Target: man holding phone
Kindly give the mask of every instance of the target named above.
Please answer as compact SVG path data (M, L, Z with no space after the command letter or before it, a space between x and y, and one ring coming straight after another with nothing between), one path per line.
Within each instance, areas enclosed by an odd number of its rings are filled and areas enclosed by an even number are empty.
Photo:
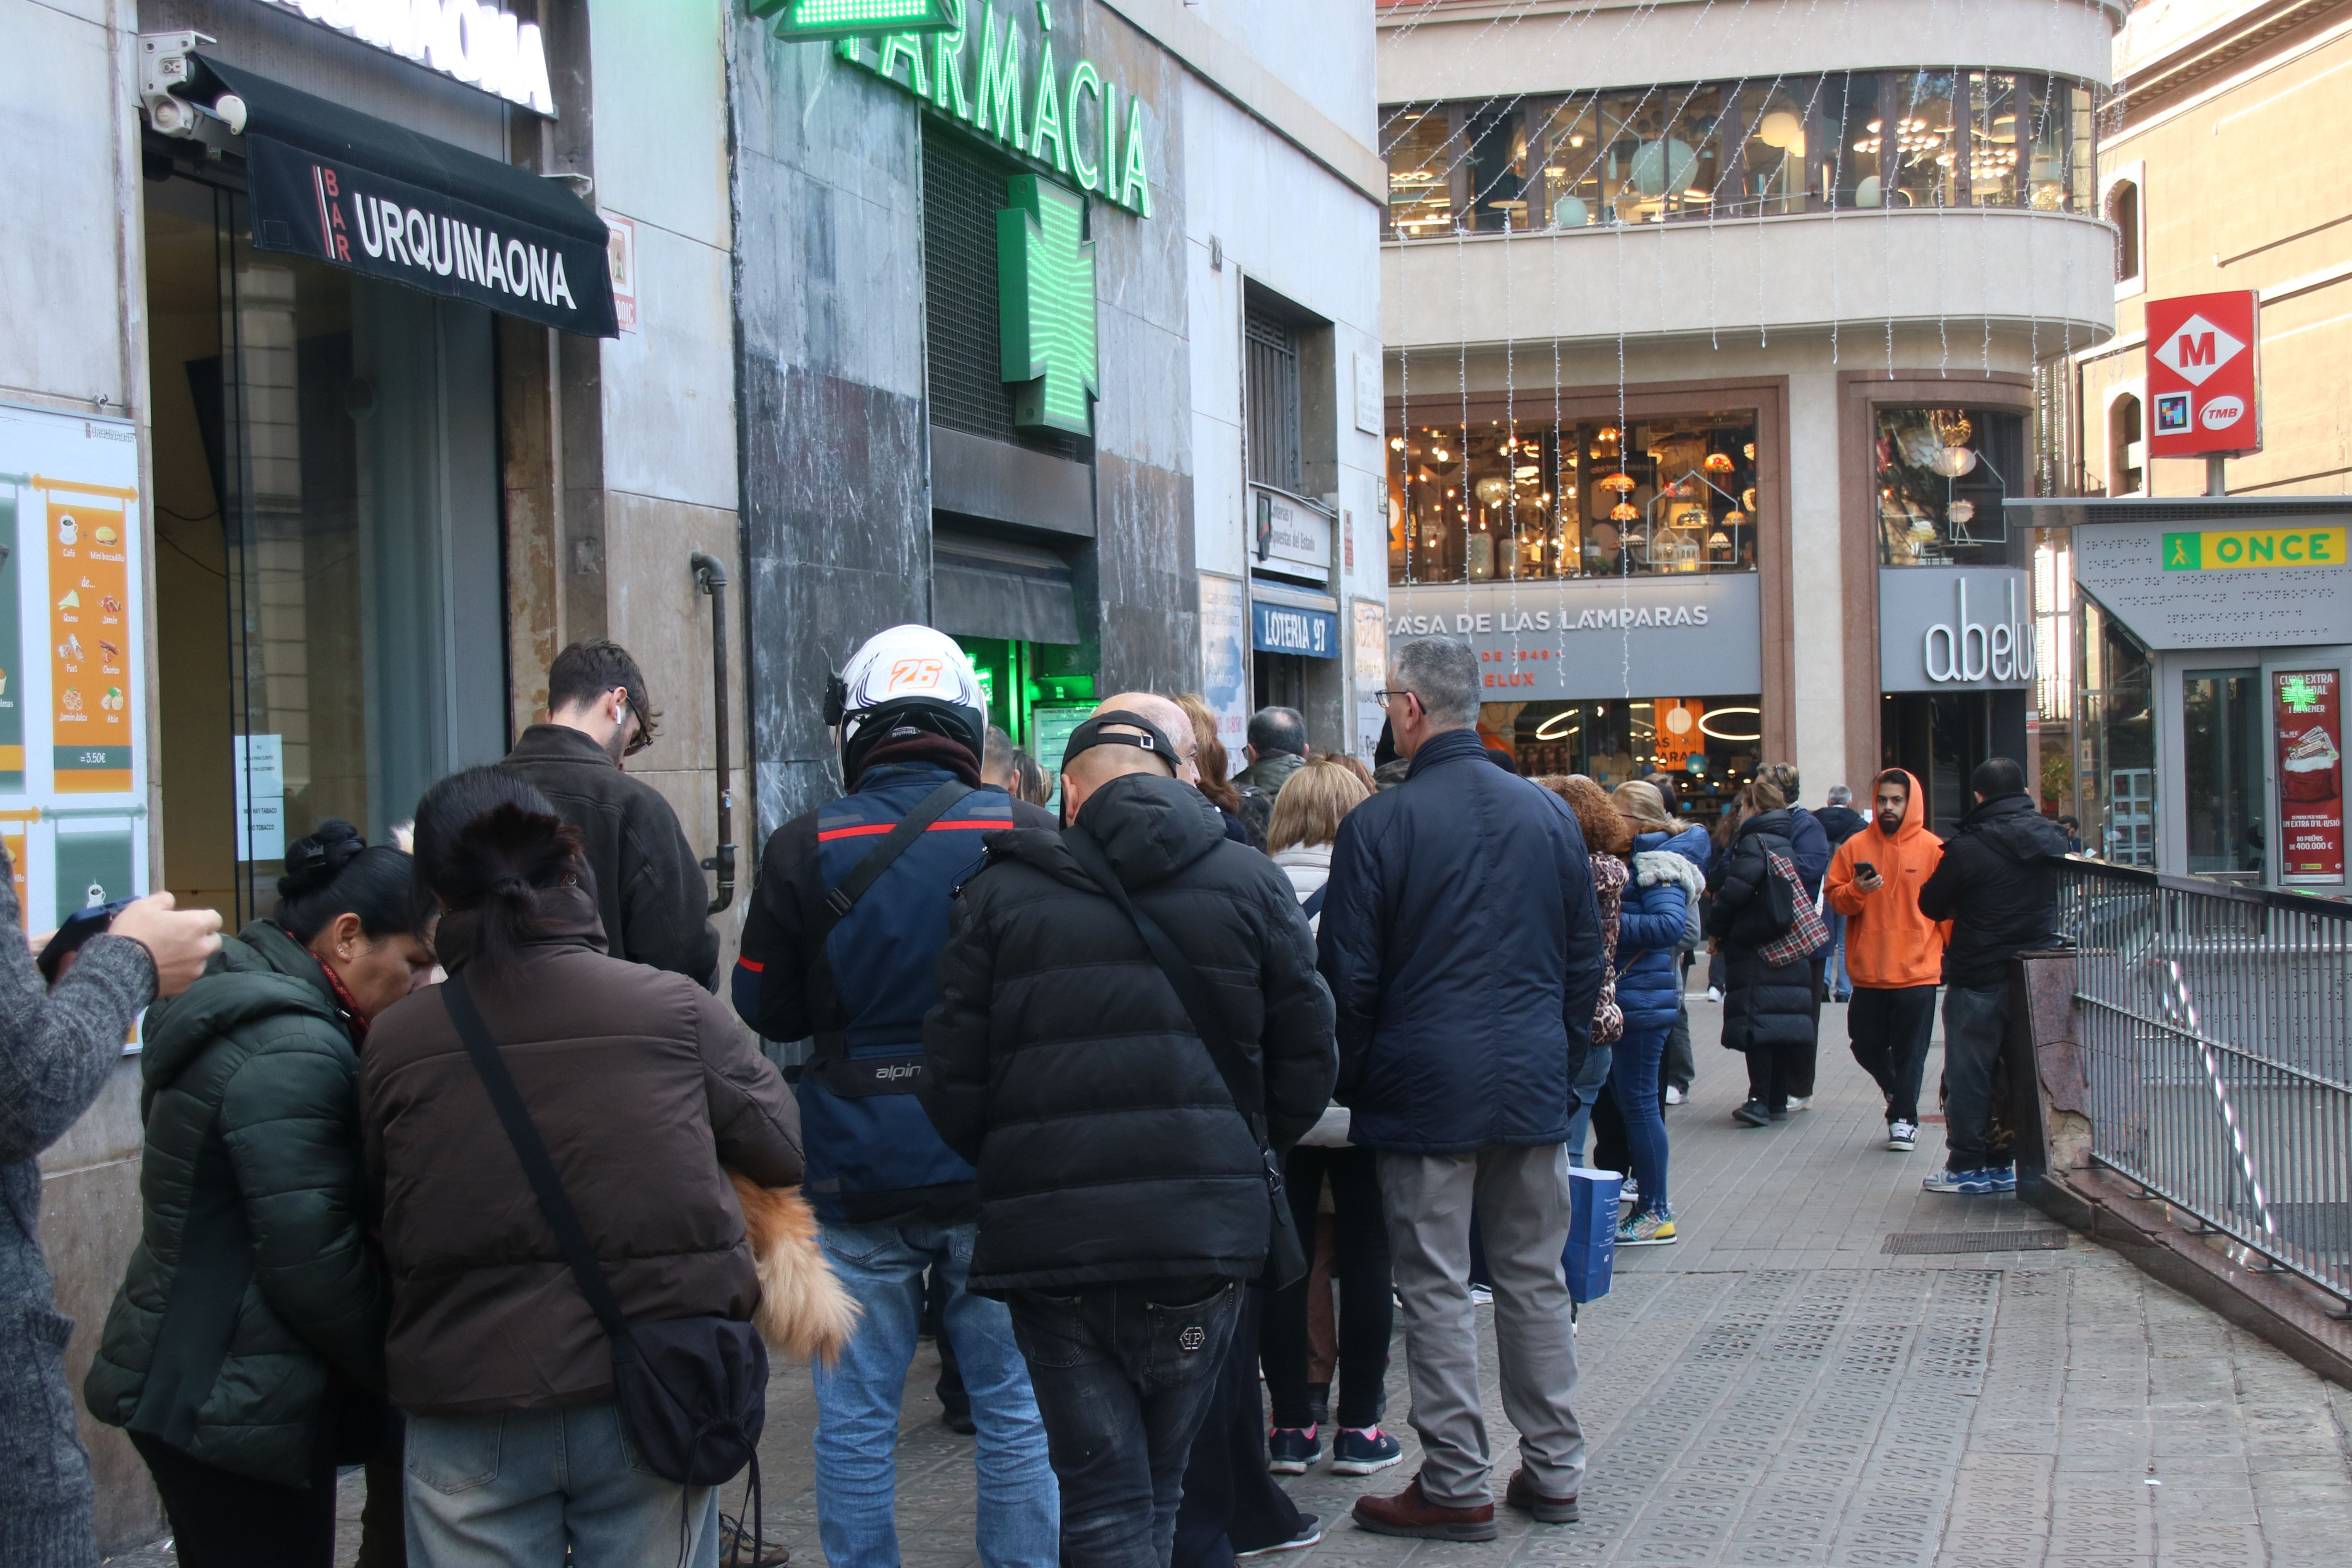
M1931 921L1919 910L1918 890L1941 860L1942 841L1926 827L1925 800L1916 780L1901 769L1889 769L1874 781L1874 827L1855 834L1840 845L1824 878L1828 903L1846 918L1846 968L1854 984L1847 1016L1851 1047L1857 1062L1877 1081L1886 1100L1887 1149L1906 1152L1916 1148L1921 1089L1948 924Z

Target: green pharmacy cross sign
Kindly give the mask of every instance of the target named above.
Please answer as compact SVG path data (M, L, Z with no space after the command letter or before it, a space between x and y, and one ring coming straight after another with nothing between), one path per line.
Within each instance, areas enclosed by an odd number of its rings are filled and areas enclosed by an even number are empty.
M2321 700L2318 693L2304 676L2293 675L2282 679L2278 696L2289 712L2299 714L2315 711L2321 707Z
M882 30L903 33L930 33L957 26L952 0L747 0L747 11L757 19L773 18L772 30L777 37L790 40L829 39L855 37Z
M1011 206L997 213L1002 379L1015 385L1014 423L1022 427L1048 427L1082 435L1091 434L1090 398L1098 395L1094 246L1083 237L1084 200L1037 175L1020 175L1008 181Z

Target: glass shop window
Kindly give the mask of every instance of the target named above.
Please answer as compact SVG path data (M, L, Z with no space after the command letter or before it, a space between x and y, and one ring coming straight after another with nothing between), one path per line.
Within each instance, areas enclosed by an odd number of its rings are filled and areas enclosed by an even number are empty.
M1889 565L2021 565L2023 561L2008 531L2003 506L2011 476L2023 474L2023 421L2017 414L1978 408L1881 409L1876 414L1875 476L1882 563Z

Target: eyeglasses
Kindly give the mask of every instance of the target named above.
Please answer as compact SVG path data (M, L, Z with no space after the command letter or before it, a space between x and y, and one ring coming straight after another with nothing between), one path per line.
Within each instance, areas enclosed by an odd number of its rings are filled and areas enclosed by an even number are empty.
M1380 689L1372 693L1373 701L1384 710L1394 706L1394 700L1405 697L1418 697L1409 689Z
M622 720L625 725L633 715L638 721L636 732L625 747L623 753L624 757L634 756L649 748L653 742L650 726L646 724L634 700L625 689L623 699L625 712Z

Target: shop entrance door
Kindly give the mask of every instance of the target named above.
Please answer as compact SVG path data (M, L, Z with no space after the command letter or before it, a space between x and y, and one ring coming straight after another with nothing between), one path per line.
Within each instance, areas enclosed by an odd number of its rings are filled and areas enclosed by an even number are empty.
M145 187L157 559L156 587L164 866L158 883L239 923L270 910L286 844L333 816L383 842L436 777L503 754L508 725L494 363L488 312L294 257L253 250L243 193L175 175Z

